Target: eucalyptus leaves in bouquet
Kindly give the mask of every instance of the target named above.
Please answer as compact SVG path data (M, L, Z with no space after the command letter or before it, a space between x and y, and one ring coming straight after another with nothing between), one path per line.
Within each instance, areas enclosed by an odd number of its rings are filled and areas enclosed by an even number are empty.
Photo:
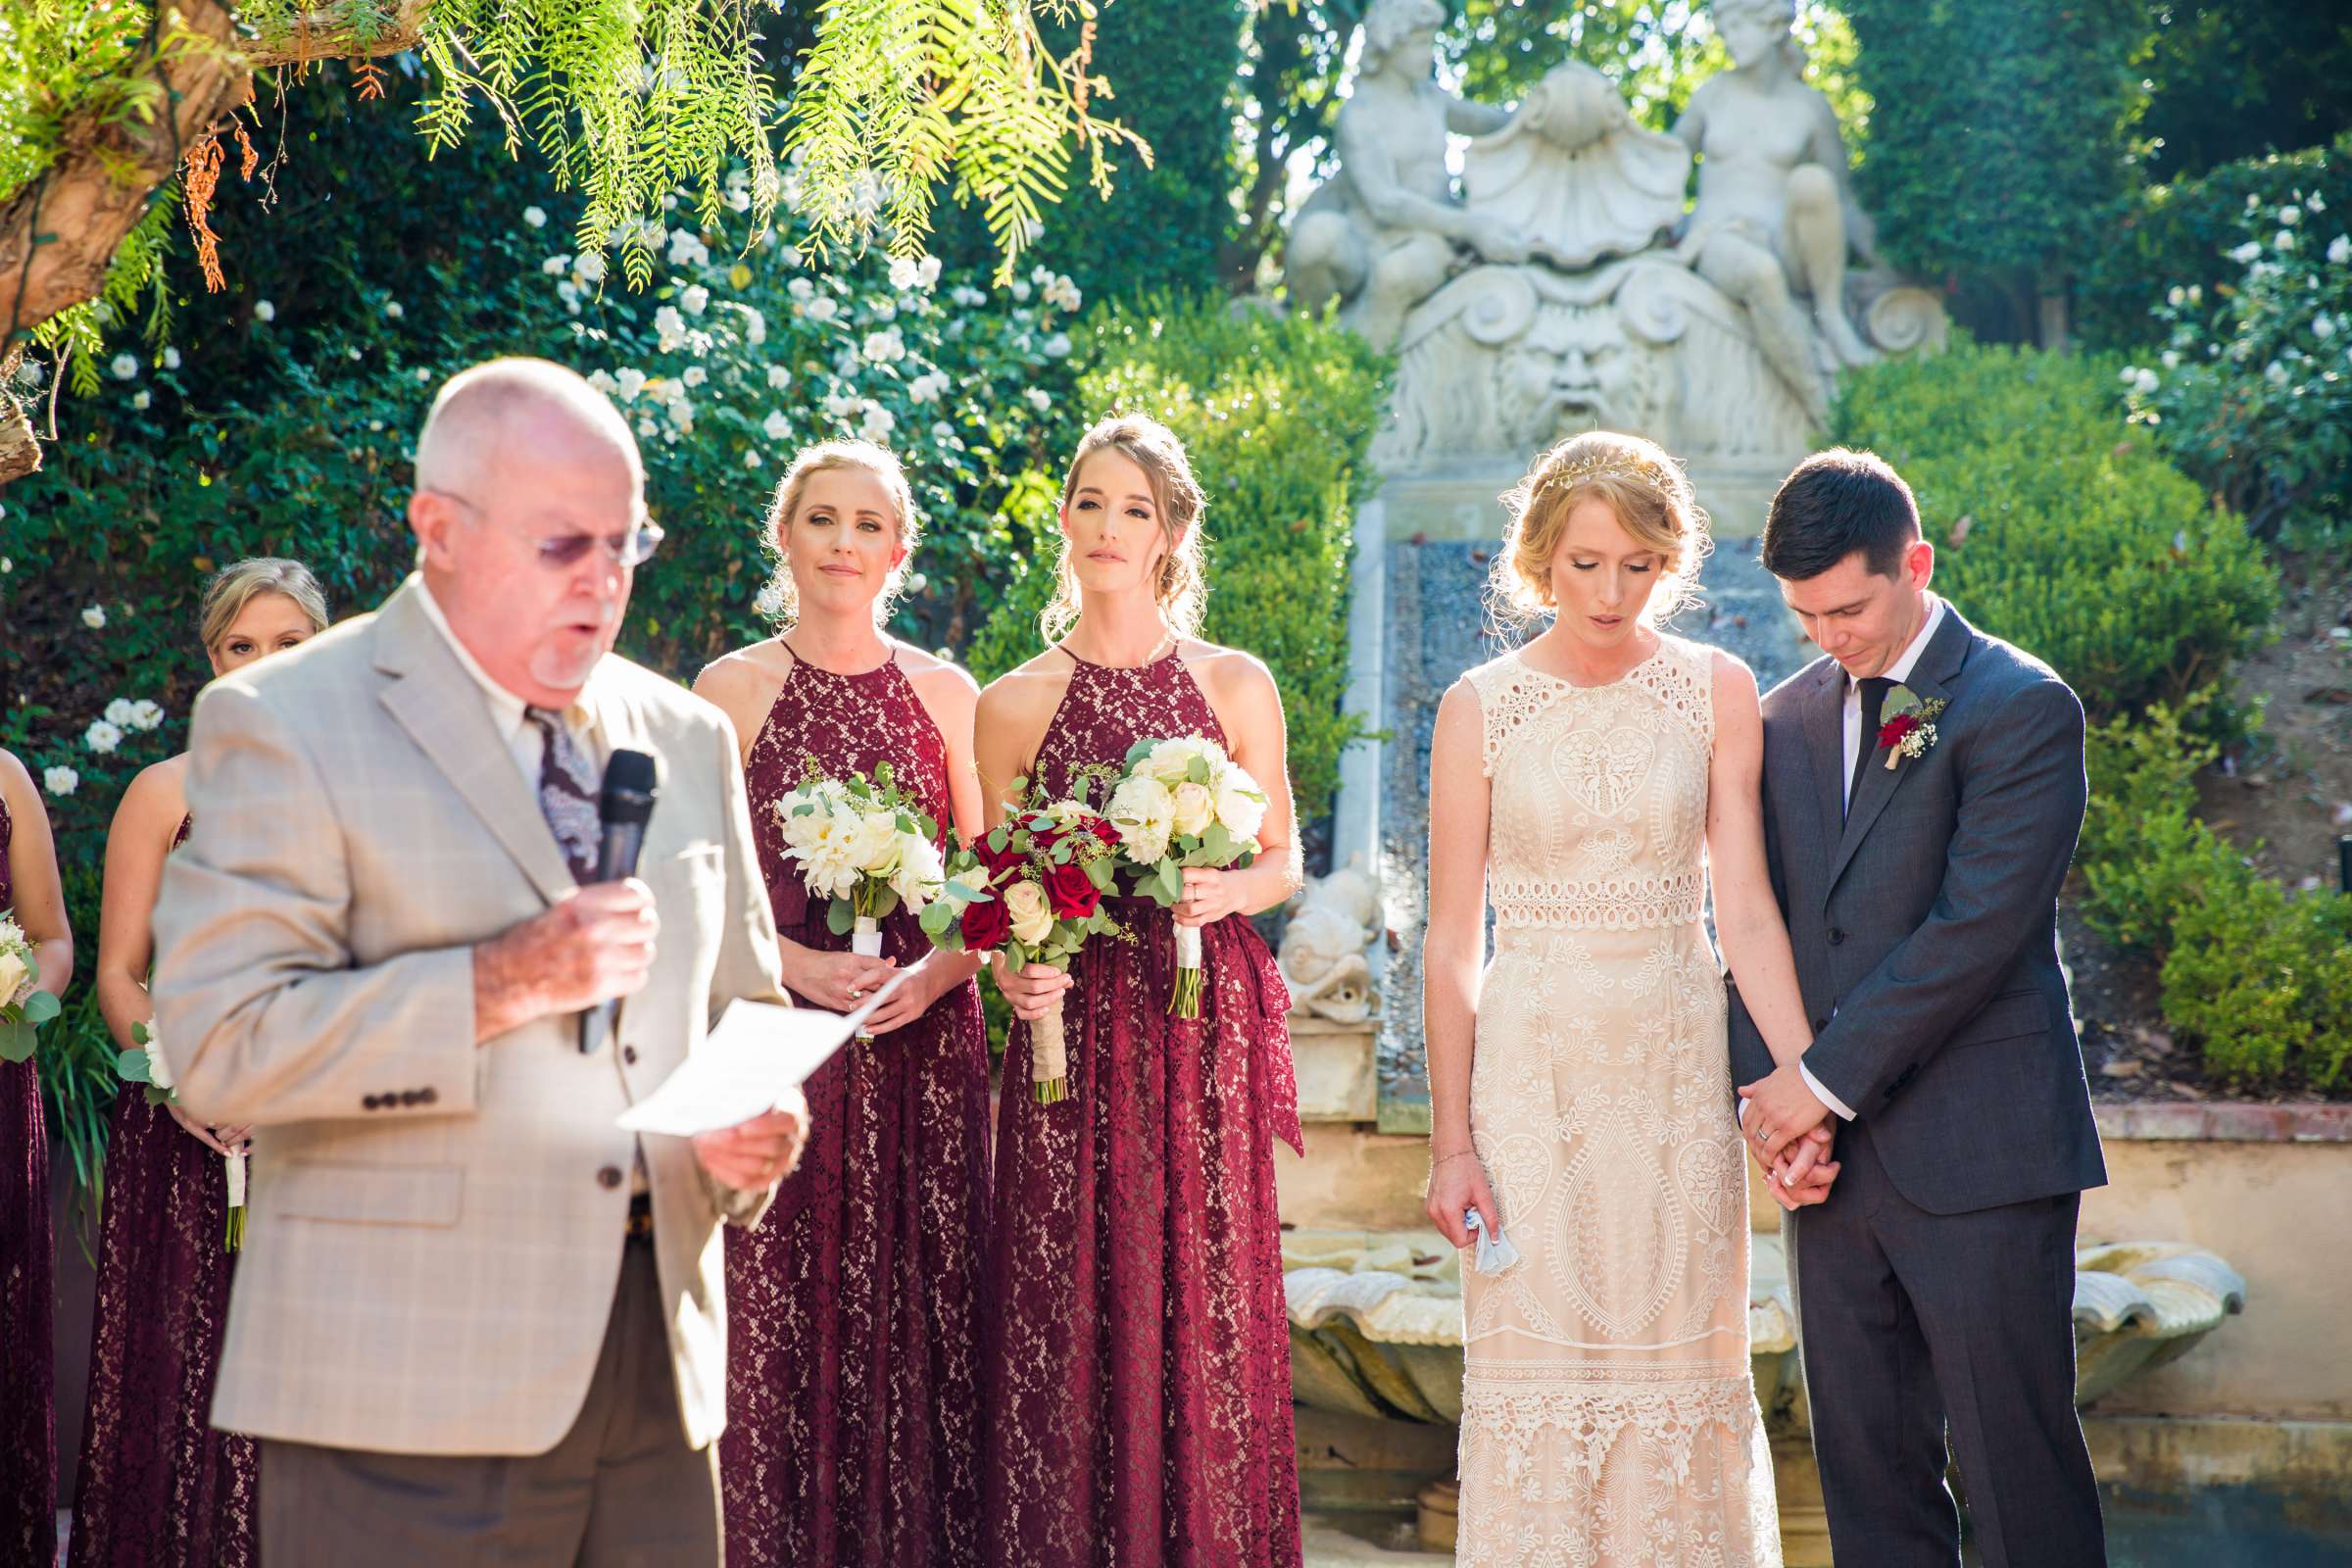
M1004 820L977 844L960 849L950 860L942 894L923 914L921 924L934 946L959 952L1000 953L1014 970L1036 963L1065 972L1081 949L1094 938L1127 939L1103 901L1115 890L1118 833L1106 817L1088 804L1091 778L1080 777L1071 798L1049 800L1037 780L1018 781ZM1067 1054L1059 994L1032 1026L1032 1096L1043 1104L1067 1099Z
M40 971L34 948L18 923L5 912L0 912L0 1061L22 1062L33 1055L37 1028L57 1017L62 1007L56 996L39 988Z

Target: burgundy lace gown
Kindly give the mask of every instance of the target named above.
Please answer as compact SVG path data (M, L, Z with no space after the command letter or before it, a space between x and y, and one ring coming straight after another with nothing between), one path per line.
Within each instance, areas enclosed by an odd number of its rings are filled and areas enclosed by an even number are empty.
M955 1568L979 1561L980 1325L988 1313L980 1267L989 1205L988 1054L978 989L969 983L941 998L922 1018L867 1044L851 1043L805 1085L813 1124L801 1164L756 1230L727 1230L728 1426L719 1444L728 1567ZM756 843L781 935L815 949L847 952L786 855L770 806L799 783L809 756L832 777L887 763L946 832L952 821L945 742L896 662L846 677L797 661L754 745L747 770ZM906 968L931 951L915 919L902 909L883 921L884 953Z
M1148 901L1122 900L1118 911L1136 942L1095 941L1079 953L1064 1003L1070 1099L1043 1106L1031 1098L1028 1028L1016 1024L1004 1065L996 1228L990 1245L989 1426L985 1509L988 1560L999 1568L1298 1568L1301 1547L1273 1146L1301 1146L1283 980L1250 920L1233 915L1203 929L1203 1015L1192 1021L1167 1016L1175 961L1172 915ZM1189 735L1225 740L1204 695L1174 654L1136 670L1078 663L1036 760L1046 785L1061 796L1081 765L1121 762L1135 740Z
M144 1085L124 1084L112 1107L90 1357L90 1380L68 1560L71 1568L245 1568L256 1562L257 1460L252 1439L212 1430L208 1416L236 1259L225 1248L227 1198L224 1160L148 1101Z
M0 1063L0 1562L46 1565L54 1558L56 1462L53 1398L52 1274L51 1228L45 1126L35 1057L20 1063ZM14 824L4 802L0 802L0 911L14 908L9 863Z

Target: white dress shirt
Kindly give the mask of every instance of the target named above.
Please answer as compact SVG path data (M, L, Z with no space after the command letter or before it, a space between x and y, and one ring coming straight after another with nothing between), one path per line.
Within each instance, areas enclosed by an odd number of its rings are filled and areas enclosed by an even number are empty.
M1844 791L1849 802L1857 760L1862 744L1864 719L1861 710L1861 691L1859 682L1848 674L1844 683L1841 760ZM1896 661L1883 672L1886 677L1899 683L1907 681L1945 614L1943 601L1933 595L1928 596L1929 610L1918 632ZM1799 1072L1811 1092L1843 1120L1855 1120L1854 1111L1829 1092L1799 1060Z
M428 620L445 639L461 665L482 691L492 724L506 745L535 800L540 789L545 744L539 731L528 721L526 700L506 689L480 665L454 631L421 575L417 579L419 599ZM576 697L561 715L565 727L589 759L600 766L608 760L604 739L590 710Z

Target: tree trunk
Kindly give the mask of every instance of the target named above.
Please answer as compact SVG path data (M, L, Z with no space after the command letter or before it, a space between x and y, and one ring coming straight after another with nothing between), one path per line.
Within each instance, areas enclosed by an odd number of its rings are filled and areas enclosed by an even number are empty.
M118 248L176 173L183 154L220 119L248 101L254 68L391 53L413 46L420 36L430 0L405 0L394 20L359 49L348 35L301 22L284 37L264 44L239 33L231 7L217 0L179 0L175 13L180 26L203 42L169 47L169 64L157 63L157 43L171 43L162 33L122 70L126 75L151 75L168 89L164 110L147 122L105 123L96 119L64 126L57 160L27 187L0 204L0 354L17 344L21 333L100 293ZM24 407L0 386L0 486L39 467L40 455Z
M2051 353L2067 353L2071 347L2069 314L2065 275L2046 270L2037 279L2036 336L2041 347Z

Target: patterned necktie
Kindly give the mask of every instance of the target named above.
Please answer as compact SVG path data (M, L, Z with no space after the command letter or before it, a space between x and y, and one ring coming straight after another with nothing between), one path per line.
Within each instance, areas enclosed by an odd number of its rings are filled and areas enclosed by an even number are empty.
M1846 795L1846 814L1850 815L1851 806L1858 797L1867 768L1877 753L1877 737L1883 724L1882 713L1886 697L1897 683L1888 677L1866 677L1859 682L1861 722L1859 742Z
M577 882L584 885L595 879L601 819L596 779L590 760L555 711L535 707L526 709L526 719L539 731L542 741L542 761L538 791L540 808Z

